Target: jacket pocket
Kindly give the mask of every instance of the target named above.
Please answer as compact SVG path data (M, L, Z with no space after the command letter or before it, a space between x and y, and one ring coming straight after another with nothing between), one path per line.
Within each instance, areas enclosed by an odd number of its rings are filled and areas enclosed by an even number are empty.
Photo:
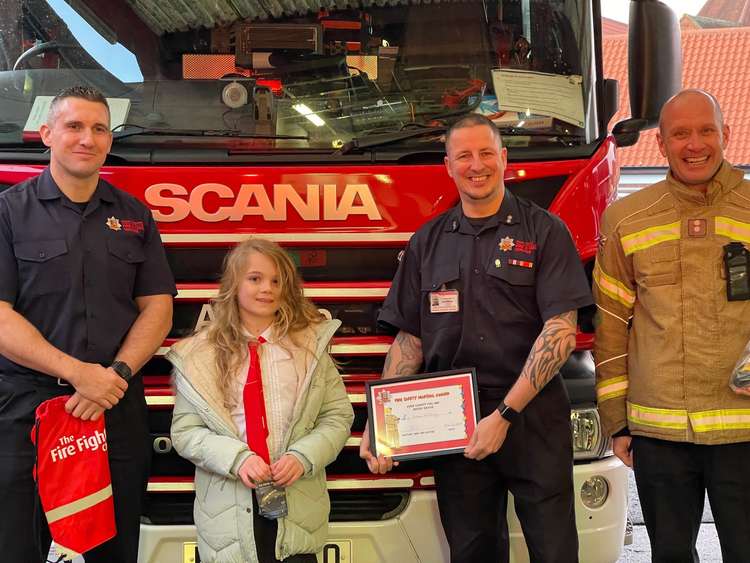
M28 288L30 295L41 295L68 291L71 286L71 272L67 261L68 247L65 239L55 239L53 240L29 241L15 243L13 247L19 270L19 276L23 289Z
M535 265L531 268L509 264L506 258L498 269L494 264L487 268L487 274L492 278L514 286L524 287L533 286L535 282Z
M108 258L108 274L110 290L113 294L132 298L134 289L136 275L139 265L145 261L145 254L139 238L131 237L118 237L107 240Z
M680 278L680 255L677 241L657 245L635 253L633 259L636 280L639 285L646 287L656 287L677 284Z

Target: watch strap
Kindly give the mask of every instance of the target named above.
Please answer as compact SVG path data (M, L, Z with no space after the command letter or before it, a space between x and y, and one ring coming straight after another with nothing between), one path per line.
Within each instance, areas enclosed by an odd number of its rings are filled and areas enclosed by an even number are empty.
M498 407L497 410L503 419L512 424L518 420L520 413L508 405L507 406L503 400Z
M130 381L132 379L133 375L132 371L128 364L123 361L118 360L113 362L110 367L123 379L126 381Z

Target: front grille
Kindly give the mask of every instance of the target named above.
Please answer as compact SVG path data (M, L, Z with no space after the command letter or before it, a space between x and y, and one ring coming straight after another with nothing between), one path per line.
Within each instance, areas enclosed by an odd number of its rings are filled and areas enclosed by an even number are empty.
M409 491L335 491L329 491L331 502L330 522L380 521L397 516L403 511L408 503ZM142 520L146 523L157 525L189 525L194 523L193 514L194 493L148 493Z
M548 209L567 179L567 176L551 176L516 182L506 182L506 187L515 195L531 201L543 208Z
M376 321L382 304L378 302L327 302L316 304L322 309L330 313L331 317L342 321L342 326L337 330L336 336L372 336L385 333L378 326ZM204 304L197 302L176 301L174 305L173 324L169 338L181 338L191 335L194 331L204 309Z
M148 493L141 518L142 522L149 524L160 525L170 525L193 524L193 504L195 496L193 493Z
M314 248L286 247L297 265L303 278L308 282L325 281L391 281L397 268L400 248L384 248L332 247ZM211 282L219 279L224 257L230 249L225 247L166 247L167 258L173 273L178 282Z
M403 511L408 502L409 492L384 492L342 491L331 491L331 510L330 521L335 522L362 521L378 521L394 517Z

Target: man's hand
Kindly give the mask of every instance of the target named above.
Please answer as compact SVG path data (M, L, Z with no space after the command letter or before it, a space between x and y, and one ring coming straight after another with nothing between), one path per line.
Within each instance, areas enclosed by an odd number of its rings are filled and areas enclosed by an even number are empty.
M741 395L750 396L750 387L748 387L742 388L733 386L731 387L736 394Z
M371 473L376 474L384 474L392 470L393 467L398 465L398 462L394 462L392 458L381 455L376 457L370 452L369 425L369 420L365 425L360 445L360 458L365 460Z
M289 487L304 474L304 466L297 457L291 454L284 454L276 462L271 465L271 469L274 485L282 487Z
M65 404L65 408L66 412L77 418L81 418L83 420L90 420L95 421L101 416L105 409L105 408L84 397L77 391Z
M88 363L81 363L81 367L69 381L81 396L106 409L110 409L117 404L124 394L128 386L127 382L110 368L105 368L98 364Z
M464 453L465 457L470 459L481 460L499 450L505 441L510 424L495 410L488 416L481 419L476 428Z
M621 436L613 438L613 453L626 465L632 468L633 464L633 459L631 447L632 436Z
M271 468L260 456L254 454L247 458L240 467L238 471L238 475L244 485L252 489L256 488L256 483L264 483L272 480Z

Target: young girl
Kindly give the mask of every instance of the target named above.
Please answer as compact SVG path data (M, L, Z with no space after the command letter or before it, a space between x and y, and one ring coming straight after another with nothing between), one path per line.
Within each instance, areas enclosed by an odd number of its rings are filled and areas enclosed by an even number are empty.
M326 349L340 321L327 321L303 295L301 280L290 256L274 242L253 238L238 245L227 257L218 295L213 303L214 320L195 335L174 345L167 356L174 366L176 397L171 432L175 451L196 465L194 518L197 530L200 559L205 563L273 563L278 562L313 563L326 538L330 505L326 486L325 467L336 458L349 435L353 412L340 376ZM261 516L254 489L273 492L266 498L259 493L262 507L271 506L272 515ZM288 514L284 515L284 495Z

